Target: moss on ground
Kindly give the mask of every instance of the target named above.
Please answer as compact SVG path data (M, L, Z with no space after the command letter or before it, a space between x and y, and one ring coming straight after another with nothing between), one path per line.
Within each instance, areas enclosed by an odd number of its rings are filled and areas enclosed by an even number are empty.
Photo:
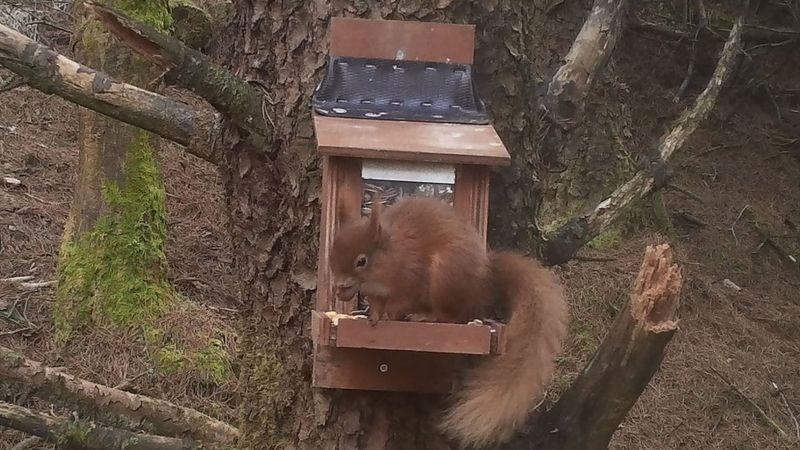
M114 6L132 17L153 27L160 32L168 31L172 25L171 9L177 2L174 0L115 0Z

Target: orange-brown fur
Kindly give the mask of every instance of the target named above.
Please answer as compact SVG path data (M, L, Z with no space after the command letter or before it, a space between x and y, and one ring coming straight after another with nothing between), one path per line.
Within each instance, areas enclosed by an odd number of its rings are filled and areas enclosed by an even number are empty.
M478 232L450 206L436 199L412 197L401 200L384 211L377 201L371 217L352 220L337 233L332 246L330 261L337 297L346 301L359 291L368 298L371 323L384 318L463 323L475 318L487 317L490 307L500 307L509 312L507 352L497 357L486 360L471 370L465 383L454 396L454 403L445 414L441 426L445 434L467 447L483 447L506 442L525 421L530 411L540 398L554 370L554 356L560 351L567 329L567 307L562 288L552 273L534 260L512 252L488 252Z

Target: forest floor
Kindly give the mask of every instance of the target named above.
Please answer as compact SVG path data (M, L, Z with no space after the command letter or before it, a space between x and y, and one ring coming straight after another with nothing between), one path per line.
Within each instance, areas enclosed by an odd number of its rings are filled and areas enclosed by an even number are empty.
M670 242L685 273L679 328L661 368L611 442L614 449L744 449L799 448L800 440L800 272L789 256L800 257L800 114L797 106L784 108L780 121L771 107L728 96L676 157L674 184L693 194L667 189L663 195L669 226L640 225L580 253L584 258L557 269L568 289L572 315L569 346L559 364L559 375L552 392L560 391L582 368L625 301L647 244ZM0 278L31 275L34 281L54 281L59 245L79 165L75 108L60 99L25 87L0 94L0 175L20 180L21 184L0 183ZM201 409L223 419L235 421L235 381L216 387L151 373L138 337L112 330L96 330L89 339L78 338L65 350L54 345L52 316L53 286L28 290L0 283L0 343L48 365L62 367L69 373L113 387L128 379L132 390ZM170 279L178 291L235 327L238 289L226 227L221 181L214 167L167 144L160 157L168 194ZM664 94L657 100L633 78L626 83L646 115L663 130L685 103L663 113L657 105L672 102ZM24 436L0 429L0 448L8 448ZM0 392L4 399L33 405L24 393ZM3 313L14 309L19 313L8 319ZM778 427L789 437L780 438Z

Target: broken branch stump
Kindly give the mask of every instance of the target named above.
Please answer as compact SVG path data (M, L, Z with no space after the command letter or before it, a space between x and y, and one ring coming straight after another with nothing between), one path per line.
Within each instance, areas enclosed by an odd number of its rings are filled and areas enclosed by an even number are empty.
M655 246L648 246L639 274L633 284L629 302L617 318L608 334L583 371L552 408L546 412L537 426L538 449L552 448L565 449L605 449L620 424L646 387L662 362L666 347L677 329L677 313L682 282L681 269L672 263L672 252L668 244Z

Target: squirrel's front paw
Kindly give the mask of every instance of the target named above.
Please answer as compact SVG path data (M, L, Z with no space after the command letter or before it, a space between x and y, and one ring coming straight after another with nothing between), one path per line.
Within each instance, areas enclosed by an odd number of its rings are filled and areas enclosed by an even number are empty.
M425 313L412 313L405 316L406 320L416 322L435 322L437 321L436 317L432 316L431 314Z
M368 318L370 325L375 326L380 319L380 318L379 314L373 311L370 311Z

